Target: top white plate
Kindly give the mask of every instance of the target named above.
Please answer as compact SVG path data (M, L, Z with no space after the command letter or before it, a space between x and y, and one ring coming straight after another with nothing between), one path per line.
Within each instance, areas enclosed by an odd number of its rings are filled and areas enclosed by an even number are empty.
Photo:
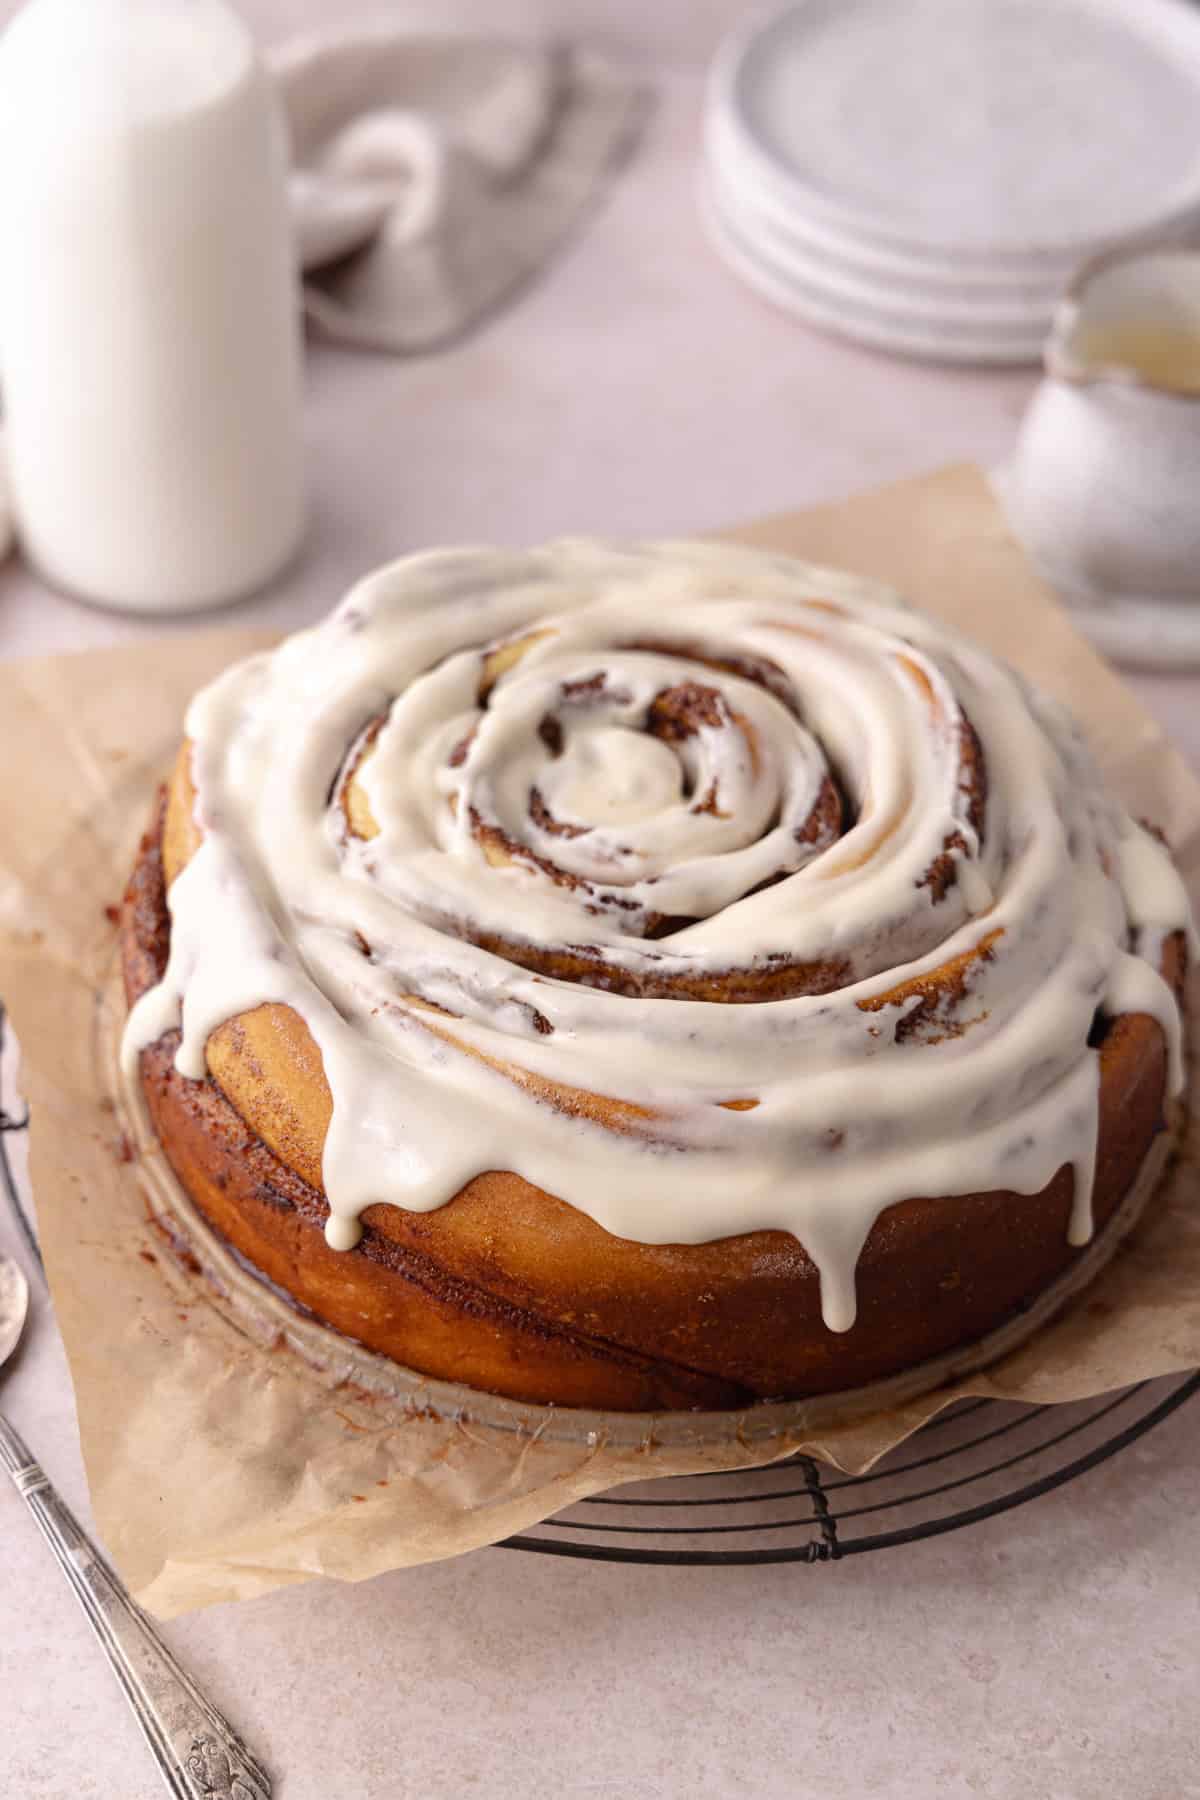
M1183 0L802 0L733 38L716 61L711 94L712 109L788 205L880 244L958 258L1030 264L1078 257L1135 234L1167 230L1200 210L1200 11Z

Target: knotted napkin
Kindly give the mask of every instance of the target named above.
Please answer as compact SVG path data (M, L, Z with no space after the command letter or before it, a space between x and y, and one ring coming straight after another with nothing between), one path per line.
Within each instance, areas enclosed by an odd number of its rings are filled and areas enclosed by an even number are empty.
M290 128L294 161L291 200L304 276L306 313L325 336L369 348L407 354L431 350L464 335L536 273L600 194L635 138L644 112L644 89L619 68L591 51L453 38L427 38L380 30L286 45L271 57Z

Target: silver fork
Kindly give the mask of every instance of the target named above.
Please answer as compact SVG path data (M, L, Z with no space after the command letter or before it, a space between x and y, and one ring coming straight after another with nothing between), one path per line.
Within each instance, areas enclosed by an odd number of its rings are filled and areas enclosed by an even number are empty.
M150 1620L129 1595L114 1570L84 1532L14 1428L0 1412L0 1459L29 1507L90 1622L132 1708L170 1793L182 1800L270 1800L271 1784L268 1775L226 1719L210 1704L157 1635ZM29 1309L28 1284L16 1263L0 1253L0 1368L15 1350Z

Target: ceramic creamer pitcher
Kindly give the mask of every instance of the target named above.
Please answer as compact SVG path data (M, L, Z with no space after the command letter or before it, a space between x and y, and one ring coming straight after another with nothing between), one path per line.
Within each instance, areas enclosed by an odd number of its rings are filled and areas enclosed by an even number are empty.
M1045 353L1046 376L1026 416L1004 490L1013 526L1057 587L1078 605L1111 614L1114 606L1131 608L1144 653L1137 660L1154 661L1155 620L1163 621L1157 638L1200 637L1200 250L1168 247L1113 253L1086 266L1061 302Z

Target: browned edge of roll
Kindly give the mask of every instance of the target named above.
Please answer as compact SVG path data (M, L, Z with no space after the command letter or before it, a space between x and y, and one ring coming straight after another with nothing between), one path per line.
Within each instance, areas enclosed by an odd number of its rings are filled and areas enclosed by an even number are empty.
M612 1237L585 1215L506 1170L482 1173L445 1207L426 1215L383 1204L367 1209L361 1245L349 1254L329 1250L322 1231L328 1209L322 1194L260 1140L210 1077L194 1083L174 1070L175 1033L142 1054L141 1080L154 1128L174 1171L205 1219L252 1265L326 1324L411 1369L520 1400L621 1411L736 1408L756 1399L813 1396L871 1385L985 1336L1049 1288L1081 1254L1065 1241L1074 1177L1065 1167L1039 1196L1000 1193L911 1199L886 1210L867 1239L858 1267L859 1320L848 1334L830 1334L821 1321L817 1272L795 1239L783 1232L757 1232L702 1245L643 1245ZM1116 1213L1161 1125L1167 1063L1161 1029L1143 1014L1112 1020L1101 1043L1101 1119L1094 1200L1096 1232ZM159 978L166 961L170 925L161 860L161 798L123 902L121 938L126 992L130 1002ZM1184 940L1177 934L1166 945L1164 970L1178 992L1184 973Z

